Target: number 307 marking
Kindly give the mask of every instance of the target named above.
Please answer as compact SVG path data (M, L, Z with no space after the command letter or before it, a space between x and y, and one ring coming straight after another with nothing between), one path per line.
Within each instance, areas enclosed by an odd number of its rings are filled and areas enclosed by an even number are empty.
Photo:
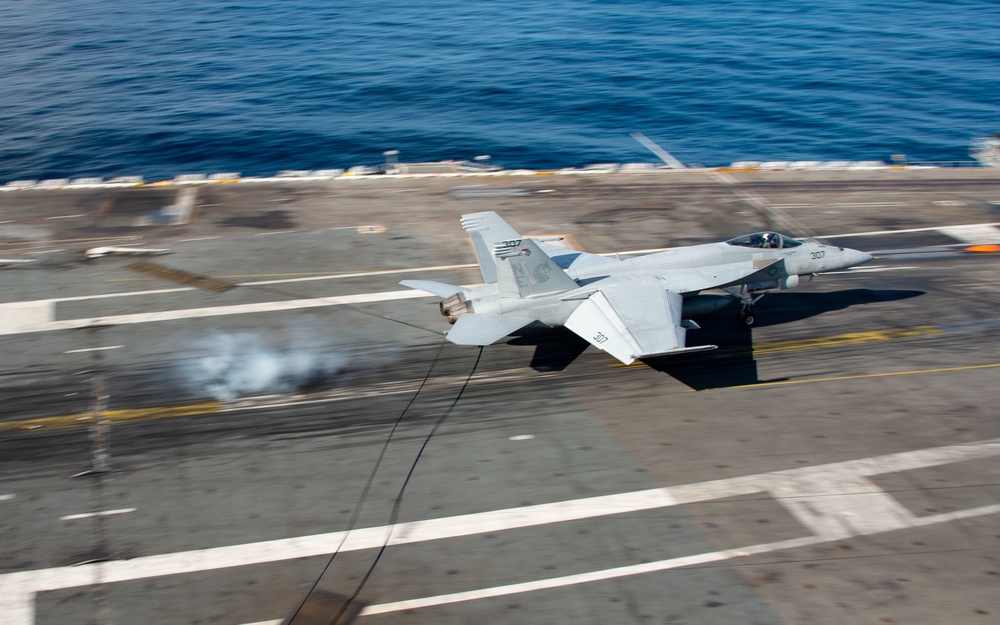
M825 257L825 251L816 251L811 253L810 255L812 259L820 259Z
M598 344L602 344L608 340L610 338L602 333L598 332L596 336L592 339Z
M522 239L514 240L501 241L496 244L497 247L506 248L515 248L521 245Z

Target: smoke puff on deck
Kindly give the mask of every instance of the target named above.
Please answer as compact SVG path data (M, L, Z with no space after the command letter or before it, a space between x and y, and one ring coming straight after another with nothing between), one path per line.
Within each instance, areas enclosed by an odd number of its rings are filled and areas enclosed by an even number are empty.
M339 352L315 352L300 347L276 348L266 344L262 337L254 333L225 333L213 335L201 345L211 353L185 363L183 374L188 383L200 394L207 394L219 400L229 400L244 396L295 391L304 386L325 382L347 366L348 362L346 354Z

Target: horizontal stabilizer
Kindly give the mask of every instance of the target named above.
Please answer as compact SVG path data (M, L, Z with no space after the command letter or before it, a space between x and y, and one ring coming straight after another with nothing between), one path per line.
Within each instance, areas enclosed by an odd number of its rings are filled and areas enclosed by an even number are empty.
M503 315L469 313L459 316L446 338L453 343L461 345L476 345L481 346L488 345L533 322L532 318Z
M398 284L411 288L424 291L438 296L442 298L447 298L455 294L463 291L464 287L428 280L403 280Z

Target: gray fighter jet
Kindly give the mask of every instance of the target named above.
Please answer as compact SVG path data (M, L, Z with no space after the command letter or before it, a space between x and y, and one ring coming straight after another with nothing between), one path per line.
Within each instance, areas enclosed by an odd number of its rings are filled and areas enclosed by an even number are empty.
M624 260L576 251L547 241L522 237L494 211L463 215L461 224L469 234L485 283L467 288L428 280L404 280L400 284L443 297L439 308L453 326L446 338L459 345L488 345L529 325L563 326L627 365L640 358L714 349L714 345L685 347L686 330L699 327L692 319L718 310L736 300L741 304L740 321L753 325L752 307L767 290L797 287L801 277L856 266L873 260L869 253L794 239L775 232L757 232L721 242L677 248ZM721 289L726 295L702 294L711 289Z

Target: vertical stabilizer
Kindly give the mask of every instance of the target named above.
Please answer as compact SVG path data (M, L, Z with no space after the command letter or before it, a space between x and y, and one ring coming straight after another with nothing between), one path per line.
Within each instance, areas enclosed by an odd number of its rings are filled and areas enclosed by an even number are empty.
M578 284L563 271L550 257L543 253L534 240L518 238L496 242L491 253L496 260L495 268L500 295L504 297L527 298L561 293L578 288Z
M461 221L463 227L469 235L478 261L483 278L486 283L497 283L496 261L493 255L493 248L498 242L520 240L521 236L494 211L463 215Z

